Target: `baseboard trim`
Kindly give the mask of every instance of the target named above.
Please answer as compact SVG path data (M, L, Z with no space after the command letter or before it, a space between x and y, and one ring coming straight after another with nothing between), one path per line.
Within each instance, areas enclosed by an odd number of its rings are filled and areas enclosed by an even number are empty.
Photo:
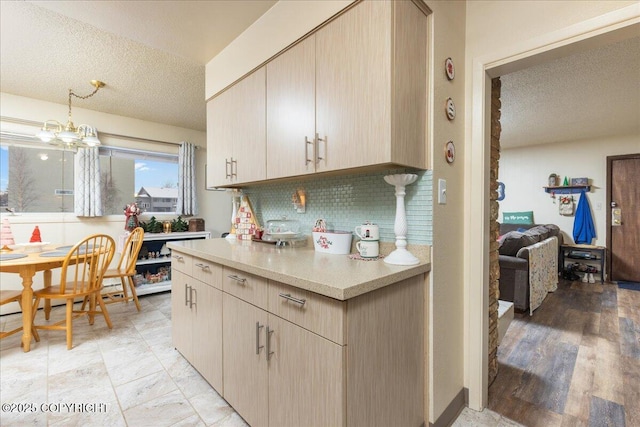
M463 388L453 399L437 420L433 423L429 423L429 427L447 427L451 425L462 411L467 405L468 399L468 388Z

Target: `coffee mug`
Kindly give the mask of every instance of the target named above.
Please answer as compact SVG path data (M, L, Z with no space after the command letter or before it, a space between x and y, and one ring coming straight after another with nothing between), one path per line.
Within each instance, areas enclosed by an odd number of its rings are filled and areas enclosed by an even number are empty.
M374 224L366 223L356 227L355 230L356 235L363 240L375 241L379 240L379 230L378 225Z
M361 257L366 258L373 258L378 257L379 253L379 245L378 241L371 241L361 240L356 243L356 247L359 252Z

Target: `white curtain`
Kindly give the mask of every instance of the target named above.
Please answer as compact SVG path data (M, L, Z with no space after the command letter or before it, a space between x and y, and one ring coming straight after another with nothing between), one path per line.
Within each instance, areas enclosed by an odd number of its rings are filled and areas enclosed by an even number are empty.
M75 172L74 211L77 216L90 217L103 216L103 211L101 189L101 177L99 161L99 150L96 146L95 147L79 148L75 156Z
M179 151L179 171L177 208L176 213L180 215L193 215L197 214L196 188L195 179L196 175L195 168L195 156L196 146L187 142L182 142Z

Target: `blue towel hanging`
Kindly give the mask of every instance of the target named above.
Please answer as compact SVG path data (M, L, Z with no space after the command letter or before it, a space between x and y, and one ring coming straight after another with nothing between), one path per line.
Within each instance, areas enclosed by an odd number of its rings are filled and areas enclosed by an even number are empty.
M573 234L574 240L576 244L591 244L592 240L596 237L596 232L595 227L591 213L591 210L588 198L584 190L581 193L575 215Z

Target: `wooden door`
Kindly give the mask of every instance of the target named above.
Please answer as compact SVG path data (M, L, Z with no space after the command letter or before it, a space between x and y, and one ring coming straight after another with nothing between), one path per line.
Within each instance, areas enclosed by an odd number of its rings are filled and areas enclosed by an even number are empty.
M265 333L268 319L266 312L231 295L223 292L223 354L224 398L244 419L247 423L253 427L267 426L269 409L268 404L268 369L265 353ZM257 323L262 327L257 329Z
M199 281L194 280L194 303L192 307L193 317L193 365L218 393L223 394L222 327L222 291Z
M233 88L233 99L229 102L228 107L231 112L234 125L233 132L233 157L236 162L233 167L233 182L238 183L243 183L264 180L266 179L266 74L265 67L262 67L236 84Z
M269 315L269 327L274 331L270 338L271 356L269 362L269 425L281 427L316 426L344 426L346 419L346 388L343 375L344 369L343 347L274 315Z
M233 156L233 136L232 127L236 119L233 116L233 111L226 107L233 95L232 88L227 91L210 100L207 104L207 169L206 184L208 188L229 185L232 183L231 178L230 163Z
M607 239L607 244L609 255L608 269L611 280L616 281L620 280L627 281L640 282L640 187L639 183L640 171L640 154L622 156L612 156L607 158L607 170L608 182L607 193L608 211L607 226L609 231ZM620 216L619 224L613 217L615 209L619 209Z
M262 67L240 81L207 103L207 187L223 186L266 179L266 91L265 68Z
M172 310L171 314L172 326L172 341L175 348L189 360L191 360L192 350L192 313L188 303L190 297L189 293L190 277L173 268L171 283L171 298Z
M267 64L267 179L307 174L315 171L314 147L315 123L315 36L311 36ZM310 143L305 143L305 136Z
M342 169L382 163L389 160L391 116L391 3L386 1L369 1L360 3L316 33L316 130L324 141L319 144L318 151L323 160L317 166L317 171Z

